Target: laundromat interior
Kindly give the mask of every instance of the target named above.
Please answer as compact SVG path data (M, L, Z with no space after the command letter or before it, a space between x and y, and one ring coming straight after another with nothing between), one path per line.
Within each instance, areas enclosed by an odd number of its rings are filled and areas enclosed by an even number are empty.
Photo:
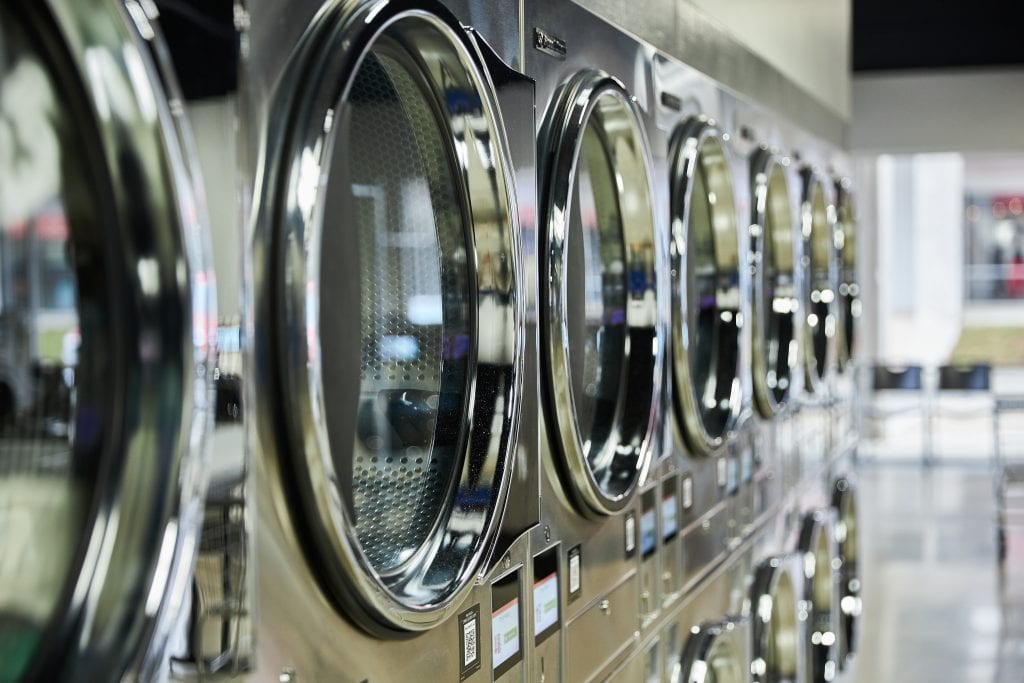
M631 0L0 0L0 682L234 681L280 683L1022 683L1024 672L1024 4L1007 0Z

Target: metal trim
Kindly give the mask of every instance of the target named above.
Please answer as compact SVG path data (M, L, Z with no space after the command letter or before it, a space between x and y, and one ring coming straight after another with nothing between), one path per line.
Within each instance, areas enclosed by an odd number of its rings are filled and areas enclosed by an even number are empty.
M770 302L766 301L766 289L765 242L770 239L777 262L781 253L788 254L790 262L789 273L793 290L788 297L792 321L791 344L798 344L800 320L797 280L796 226L789 188L788 160L762 147L751 157L752 196L753 200L751 232L752 310L752 376L754 401L762 417L771 418L781 413L789 402L799 366L797 354L786 353L787 379L789 383L779 399L768 382L767 351L769 341L766 337L769 327L767 320L771 310L775 311L779 294ZM777 178L782 178L780 201L784 204L779 211L770 206L770 191ZM773 235L768 235L770 221L773 225L776 218L771 218L776 212L788 217L789 226L776 226L772 228Z
M739 224L736 213L730 155L725 137L714 121L703 117L694 117L681 124L674 135L670 153L671 231L670 259L672 276L672 355L675 390L676 416L688 445L701 455L712 455L733 437L742 407L741 347L742 329L741 244ZM716 321L716 356L724 343L734 346L735 365L732 369L726 410L722 410L721 401L716 400L713 406L702 408L693 381L690 363L690 311L692 303L688 289L692 202L693 178L702 162L702 152L706 144L716 144L722 153L716 175L720 179L716 189L707 188L708 192L716 194L725 207L723 214L711 209L711 218L716 245L716 274L722 266L718 262L718 241L723 233L734 238L736 302L727 321L720 314ZM711 411L724 412L721 430L715 433L709 431L704 415ZM711 372L717 383L723 374L716 361ZM719 398L720 391L716 389L715 398Z
M630 367L651 367L650 377L642 376L642 387L626 381L618 399L617 424L605 447L604 462L627 458L637 459L629 483L620 493L610 495L600 485L591 468L576 421L570 378L565 310L567 287L565 243L584 132L600 102L612 100L619 129L605 129L607 137L627 141L615 148L618 153L630 153L632 165L643 170L643 177L633 178L614 169L621 200L631 193L651 209L648 224L635 227L627 232L647 232L655 257L655 278L660 278L650 148L638 104L619 80L601 71L581 71L561 88L540 137L540 149L547 152L551 161L540 183L542 197L541 225L542 293L541 353L546 355L545 374L546 409L552 414L549 424L561 455L560 468L570 481L571 494L585 515L596 517L619 513L630 504L653 458L652 445L656 430L665 341L656 301L645 303L642 309L634 310L632 300L626 317L630 336L626 339L624 376L633 377ZM623 404L646 406L644 422L633 425L621 425ZM630 338L639 330L652 330L655 344L630 344ZM623 444L635 443L639 435L639 445L623 450Z
M205 210L191 136L160 33L154 6L130 0L45 1L20 3L46 31L56 31L54 39L84 92L101 156L97 161L110 177L108 201L117 223L110 227L117 256L108 266L119 287L109 304L127 318L118 330L123 376L112 379L111 396L129 410L118 410L111 446L105 449L102 473L75 578L69 585L60 618L50 624L26 679L111 678L154 679L165 659L168 639L186 594L199 533L206 485L205 452L212 415L212 371L216 332L216 306Z
M264 193L256 210L255 253L269 268L256 274L257 297L268 296L271 306L256 310L257 340L262 332L273 337L275 346L254 351L274 366L275 377L259 376L257 380L281 389L257 396L283 429L274 436L286 495L298 500L288 504L325 589L347 616L373 635L392 636L431 629L452 615L470 592L497 539L512 472L522 394L522 369L525 339L521 323L525 316L519 229L510 157L490 77L474 44L457 20L441 7L408 0L333 4L324 7L306 32L281 81L281 110L271 121L267 151L262 165ZM395 37L417 59L427 81L433 85L442 72L478 94L483 131L454 125L465 112L450 112L440 90L434 93L452 143L452 160L461 167L460 192L468 226L476 342L483 329L512 343L508 356L488 361L502 368L502 379L479 375L475 345L466 395L471 403L464 418L465 447L448 509L416 556L422 559L384 577L378 576L362 552L349 511L337 494L329 440L322 417L325 411L317 329L306 335L307 320L319 321L319 296L307 292L306 282L319 282L319 234L323 221L324 193L314 189L325 185L335 135L330 123L365 55L384 34ZM431 583L425 577L434 566L446 566L455 577L443 591L417 599L408 597ZM472 428L473 420L491 409L489 394L498 396L500 428L486 434ZM475 266L484 256L509 266L506 278L488 281ZM478 144L465 147L488 155L471 168L464 153L455 153L465 135L479 135ZM488 505L472 498L480 473L489 473ZM455 524L460 536L475 525L474 540L467 544L444 544ZM308 344L289 344L297 328ZM501 309L502 316L484 309L482 293L488 292L487 307ZM314 187L313 202L302 201Z

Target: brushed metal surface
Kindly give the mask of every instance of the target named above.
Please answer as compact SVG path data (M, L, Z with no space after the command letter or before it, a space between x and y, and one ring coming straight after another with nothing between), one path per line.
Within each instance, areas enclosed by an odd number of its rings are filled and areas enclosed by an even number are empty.
M848 146L849 123L819 100L776 70L763 59L735 40L721 25L707 17L701 10L689 3L672 0L643 0L639 2L623 3L612 0L576 0L583 6L676 59L694 67L745 99L756 102L831 144L843 148Z

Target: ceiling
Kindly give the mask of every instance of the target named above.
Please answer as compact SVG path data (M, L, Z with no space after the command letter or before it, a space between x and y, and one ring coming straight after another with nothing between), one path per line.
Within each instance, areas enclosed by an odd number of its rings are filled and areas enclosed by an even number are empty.
M1024 65L1024 3L1020 0L853 0L853 70L859 72L884 70L969 68Z

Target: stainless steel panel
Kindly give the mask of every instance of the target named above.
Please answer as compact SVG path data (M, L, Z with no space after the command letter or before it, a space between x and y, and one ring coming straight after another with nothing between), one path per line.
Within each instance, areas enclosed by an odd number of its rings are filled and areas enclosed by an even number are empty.
M849 124L819 100L796 85L742 45L723 27L705 16L696 5L669 0L643 0L638 4L624 4L610 0L578 0L580 4L681 62L691 66L740 96L754 101L837 147L846 147Z
M568 624L566 630L566 665L567 681L590 681L609 664L617 659L632 642L637 627L638 583L636 576L631 576Z

